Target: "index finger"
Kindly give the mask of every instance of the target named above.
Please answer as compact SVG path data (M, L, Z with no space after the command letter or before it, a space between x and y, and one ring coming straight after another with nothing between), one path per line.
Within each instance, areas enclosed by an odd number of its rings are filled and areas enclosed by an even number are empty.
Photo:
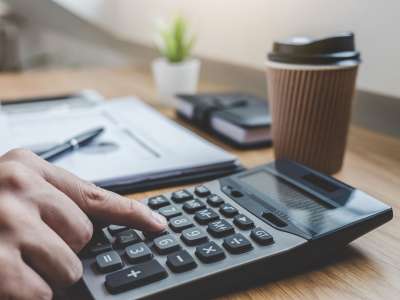
M167 223L164 217L155 212L151 211L148 207L137 201L131 200L112 192L107 191L96 186L81 179L64 169L58 167L51 164L29 151L21 150L14 155L19 156L18 160L40 173L43 178L65 194L75 202L86 214L102 221L110 223L130 226L141 230L153 232L161 231L165 229Z

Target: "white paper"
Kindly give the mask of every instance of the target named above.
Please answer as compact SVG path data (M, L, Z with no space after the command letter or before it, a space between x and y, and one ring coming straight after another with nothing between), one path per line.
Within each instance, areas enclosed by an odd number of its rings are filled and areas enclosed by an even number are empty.
M105 184L118 183L157 177L161 174L178 174L183 170L189 170L195 168L236 161L235 157L201 138L170 120L139 100L131 97L105 102L92 108L69 111L57 111L12 115L0 117L0 155L13 148L22 147L37 150L45 149L50 146L64 141L76 135L102 125L106 131L96 140L94 144L65 155L56 160L55 164L62 167L89 181Z

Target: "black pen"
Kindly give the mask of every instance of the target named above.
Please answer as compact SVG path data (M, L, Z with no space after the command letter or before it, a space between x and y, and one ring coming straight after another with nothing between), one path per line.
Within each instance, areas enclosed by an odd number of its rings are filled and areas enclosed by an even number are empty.
M91 142L102 133L104 132L104 128L100 127L80 134L62 143L51 148L40 154L40 157L47 161L51 161L60 156L64 154L78 149L90 143Z

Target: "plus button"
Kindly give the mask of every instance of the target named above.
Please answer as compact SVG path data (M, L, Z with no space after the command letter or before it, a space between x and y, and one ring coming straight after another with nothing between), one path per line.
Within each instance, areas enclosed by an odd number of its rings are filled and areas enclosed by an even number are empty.
M137 278L139 274L143 273L141 271L137 271L133 270L131 272L127 274L127 277L132 277Z

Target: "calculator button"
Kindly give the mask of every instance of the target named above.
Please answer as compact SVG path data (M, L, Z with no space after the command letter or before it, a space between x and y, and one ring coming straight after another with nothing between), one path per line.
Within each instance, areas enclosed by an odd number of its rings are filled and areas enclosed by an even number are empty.
M159 237L154 240L154 245L159 254L167 254L176 251L180 249L180 245L172 235L169 234L164 236Z
M167 258L167 266L174 272L178 273L187 271L193 269L197 267L196 263L190 254L185 250L181 250L173 254L168 255Z
M181 238L184 242L186 245L190 246L199 245L208 242L208 237L204 231L197 227L193 227L185 230L182 233Z
M122 261L120 257L116 251L110 251L103 253L96 256L96 263L99 270L101 272L105 273L114 271L119 269L123 267L123 265Z
M238 210L230 204L228 203L226 203L221 205L219 210L222 215L226 217L233 217L238 214Z
M195 194L200 197L205 197L211 194L210 190L207 187L203 186L197 186L195 189Z
M148 199L148 206L152 209L154 210L169 205L170 203L166 197L161 195L159 196L152 197Z
M169 225L173 231L177 232L181 232L183 230L193 226L193 224L191 220L188 217L184 216L180 216L170 219L169 224Z
M131 229L124 231L119 233L116 240L119 247L125 247L132 244L137 243L142 241L141 239L135 230Z
M173 217L175 217L182 214L181 210L176 207L177 206L170 205L168 206L163 207L158 210L159 214L160 214L166 218L169 219Z
M91 255L97 255L104 252L110 251L112 250L112 246L109 242L103 241L98 241L91 245L89 250Z
M109 225L108 228L109 232L113 235L117 234L118 233L127 229L129 229L125 226L115 225Z
M214 221L208 224L207 230L212 236L217 237L224 237L234 233L234 229L232 225L228 222L225 220L216 220L218 221Z
M175 202L178 203L182 203L189 200L193 199L193 195L186 190L182 190L172 193L171 199Z
M224 201L220 196L219 196L215 194L213 194L207 197L207 203L214 207L218 207L225 202Z
M221 260L225 258L225 254L222 248L217 245L217 244L213 242L210 242L197 247L195 253L198 258L205 263L209 263L214 262Z
M243 236L242 234L238 233L224 239L223 245L229 252L234 254L243 253L248 251L252 249L253 247L248 239Z
M240 228L241 229L250 229L254 227L254 222L246 216L242 214L241 214L234 216L234 224Z
M125 253L127 258L130 263L134 264L146 261L152 259L153 255L151 251L147 246L147 245L142 242L141 243L135 244L130 246L125 249Z
M168 233L168 231L164 230L165 231L157 232L142 232L144 237L149 240L152 240L163 235L169 234Z
M167 273L165 269L161 266L159 262L155 260L152 260L147 262L141 263L136 265L114 273L106 275L105 285L108 291L113 294L121 292L141 286L160 280L167 277Z
M191 214L197 212L195 211L201 210L206 208L206 206L203 201L202 201L198 199L194 199L194 200L187 201L183 206L184 211Z
M268 232L263 229L259 227L257 227L251 231L250 237L259 244L262 245L267 245L273 243L273 238Z
M213 210L209 208L205 209L204 209L197 212L196 213L194 217L196 221L200 224L208 224L208 223L216 220L220 218L219 217L217 213Z

